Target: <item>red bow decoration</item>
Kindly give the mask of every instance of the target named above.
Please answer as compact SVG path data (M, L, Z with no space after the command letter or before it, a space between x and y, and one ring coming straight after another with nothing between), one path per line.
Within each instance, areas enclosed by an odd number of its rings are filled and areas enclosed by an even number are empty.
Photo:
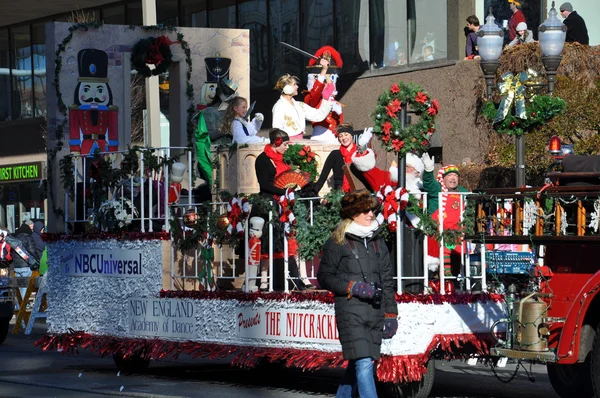
M174 43L166 36L162 35L154 39L152 45L148 49L147 55L144 61L148 64L160 65L164 61L164 57L161 51L161 47L167 46L167 47Z
M287 236L290 236L294 233L291 230L291 226L295 224L295 216L292 211L295 201L295 195L293 189L287 188L284 195L279 196L274 198L278 201L280 213L280 220L284 225L284 229Z
M395 232L397 227L397 213L401 210L405 210L408 204L409 194L407 190L402 187L395 189L388 185L381 188L377 195L378 198L382 204L382 212L377 217L378 224L388 223L388 228L391 232Z
M232 236L234 228L237 234L243 234L244 230L242 222L244 220L248 217L250 210L250 204L246 198L238 198L234 197L228 202L227 207L227 217L229 221L229 225L227 228L227 234Z
M307 163L310 163L316 156L316 154L315 153L311 151L311 147L306 145L302 147L302 149L297 153L301 156L307 157L306 158Z

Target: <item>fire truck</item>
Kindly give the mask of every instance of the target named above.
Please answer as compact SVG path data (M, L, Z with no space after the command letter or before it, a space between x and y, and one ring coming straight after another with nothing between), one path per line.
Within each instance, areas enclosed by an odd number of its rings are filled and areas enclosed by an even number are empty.
M600 274L596 263L600 248L600 236L598 232L598 219L600 212L600 178L596 165L600 160L600 156L578 156L565 153L565 147L561 152L560 139L553 137L550 150L557 160L558 170L548 169L544 186L533 188L507 188L487 189L469 196L468 200L474 208L474 233L466 237L470 242L482 244L487 250L480 256L484 268L492 262L498 272L487 288L505 291L506 316L494 323L490 331L498 340L490 350L492 356L510 358L515 360L545 363L552 386L561 397L591 397L600 395L600 295ZM502 245L524 245L530 248L530 252L505 252L494 250ZM507 332L500 337L497 328L501 324Z

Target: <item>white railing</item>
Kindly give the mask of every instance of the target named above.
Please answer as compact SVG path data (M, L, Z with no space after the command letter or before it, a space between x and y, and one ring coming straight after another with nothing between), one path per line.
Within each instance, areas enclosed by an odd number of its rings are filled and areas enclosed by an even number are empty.
M93 209L99 206L98 200L120 199L122 206L127 199L133 206L129 211L128 220L140 224L139 231L144 232L154 232L155 226L160 227L160 231L169 231L169 207L168 198L170 183L169 163L164 163L158 170L150 170L145 165L146 160L144 151L152 151L152 155L162 162L171 160L171 151L181 152L180 159L187 164L187 187L193 187L191 174L189 170L193 167L192 153L185 147L166 147L162 148L141 148L137 153L137 164L129 166L136 171L110 188L102 188L105 198L91 197L92 189L96 183L91 169L95 161L99 159L110 162L112 169L120 168L125 157L130 151L108 152L98 153L99 157L91 156L71 155L73 160L73 193L65 192L64 200L65 212L65 231L69 232L73 228L90 223ZM187 203L193 202L191 189L188 189ZM137 201L138 206L134 205Z

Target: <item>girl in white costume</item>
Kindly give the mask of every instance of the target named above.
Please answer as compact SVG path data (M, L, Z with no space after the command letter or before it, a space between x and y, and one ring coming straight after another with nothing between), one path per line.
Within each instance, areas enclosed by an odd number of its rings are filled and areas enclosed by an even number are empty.
M306 120L317 122L324 120L331 110L333 104L329 99L332 93L323 89L323 101L318 109L312 107L302 102L298 102L292 98L298 94L298 78L287 74L279 78L279 79L274 89L281 91L281 97L272 108L273 118L272 127L281 129L286 132L291 140L302 140L306 125Z
M266 138L256 136L261 127L264 117L261 113L256 113L255 117L248 123L245 118L248 108L248 104L246 99L242 97L235 97L230 103L226 111L223 123L220 129L221 132L233 135L233 143L241 144L264 144L270 141Z

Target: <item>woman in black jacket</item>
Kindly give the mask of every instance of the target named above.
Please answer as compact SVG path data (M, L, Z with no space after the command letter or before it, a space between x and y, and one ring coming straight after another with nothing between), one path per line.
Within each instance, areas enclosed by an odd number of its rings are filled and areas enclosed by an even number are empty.
M377 397L373 373L375 361L379 360L382 338L393 338L398 327L395 297L395 285L388 251L373 213L379 206L379 201L366 190L349 192L342 198L340 215L343 218L324 247L318 274L318 280L321 286L335 294L336 321L344 357L349 363L337 392L337 398L350 398L357 388L361 398Z
M272 129L269 133L270 143L266 145L263 152L257 156L255 163L255 170L260 189L260 195L269 200L275 201L275 198L286 194L286 189L275 187L275 178L285 172L291 170L290 166L283 161L283 155L287 149L289 142L289 137L285 131L278 129ZM250 217L260 217L266 220L263 227L261 242L261 278L260 291L268 291L268 284L267 279L268 271L269 233L268 226L269 226L267 209L263 209L253 206ZM275 290L283 290L284 281L279 272L283 270L284 234L284 228L282 222L275 222L273 226L273 241L274 273L280 274L274 277L273 284ZM306 290L308 286L299 279L298 266L292 248L288 253L289 273L296 288L300 290Z

